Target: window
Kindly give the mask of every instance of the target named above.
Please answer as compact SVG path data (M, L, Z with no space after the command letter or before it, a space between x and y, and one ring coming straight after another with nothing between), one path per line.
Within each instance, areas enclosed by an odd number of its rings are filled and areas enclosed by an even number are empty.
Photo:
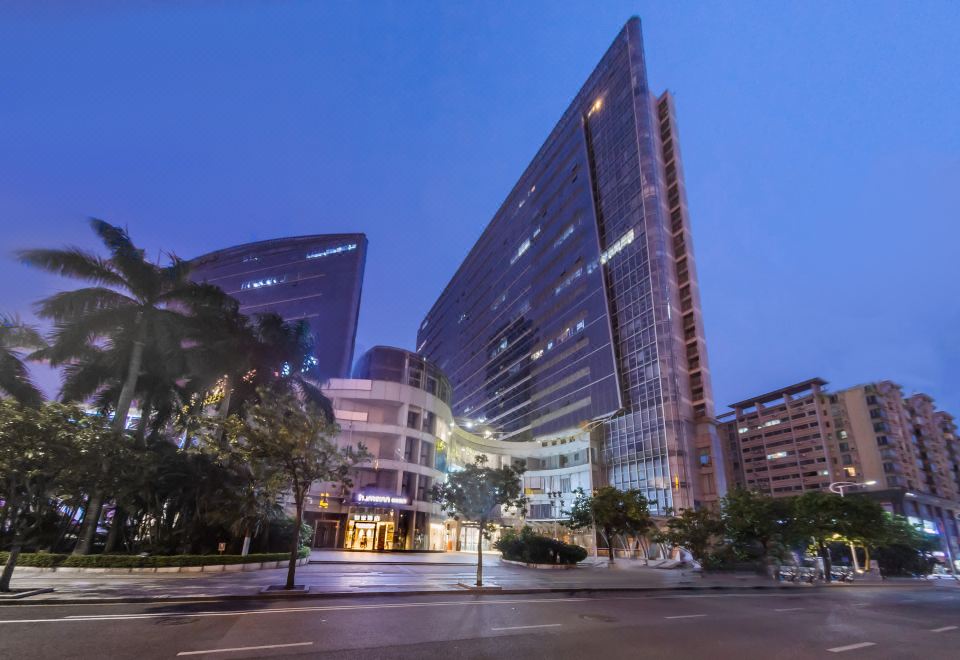
M876 437L877 445L881 446L885 446L889 444L888 437L884 435L880 435Z
M286 281L286 275L278 276L267 277L256 280L251 280L241 283L241 290L246 290L257 289L265 287L273 286Z
M414 457L418 440L412 437L406 437L405 441L404 460L409 463L414 462Z
M308 253L307 252L306 259L310 259L326 257L334 254L338 254L355 250L357 248L357 244L353 243L354 244L347 244ZM427 324L424 321L424 326Z
M564 493L572 492L571 483L571 477L560 477L560 491Z
M432 445L427 442L421 442L420 447L420 457L419 464L426 466L432 466L431 456L432 454Z
M535 520L551 519L552 515L552 505L548 503L546 504L534 504L530 506L530 513L529 518Z
M853 467L844 467L844 472L846 477L851 478L856 477L856 469Z
M699 449L699 464L702 466L707 466L711 465L711 455L709 449Z
M840 452L845 452L849 451L849 444L846 442L842 442L838 445Z
M853 462L850 454L844 454L841 458L843 465L852 465Z
M631 227L631 229L600 255L600 263L604 264L621 251L634 240L634 231Z
M420 413L413 410L408 410L407 423L408 428L419 429L420 425Z

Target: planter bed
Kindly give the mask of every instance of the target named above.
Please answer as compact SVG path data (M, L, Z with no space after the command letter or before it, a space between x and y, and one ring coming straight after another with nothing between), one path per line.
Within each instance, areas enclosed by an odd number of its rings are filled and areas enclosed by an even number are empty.
M237 555L178 555L168 556L90 555L80 556L40 553L23 553L18 559L16 570L34 572L133 574L160 573L234 572L287 567L289 553L277 553L241 556ZM306 564L309 558L308 553L302 553L297 562L298 566ZM3 551L0 555L0 564L5 563L8 554Z
M567 564L529 563L501 558L501 563L502 563L536 569L574 569L578 567L577 564Z

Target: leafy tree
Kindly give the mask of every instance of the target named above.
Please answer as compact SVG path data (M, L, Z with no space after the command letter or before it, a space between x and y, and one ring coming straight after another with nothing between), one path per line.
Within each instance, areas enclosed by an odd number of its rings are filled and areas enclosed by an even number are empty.
M432 499L440 504L442 509L455 519L477 523L479 531L477 551L477 567L476 586L483 586L482 538L490 538L493 522L500 519L503 507L514 507L525 512L526 502L522 489L522 475L525 471L525 466L514 467L506 465L496 469L486 466L487 458L479 454L473 463L458 471L449 474L445 483L434 485L431 492Z
M42 395L31 379L22 359L21 351L25 349L34 350L43 348L45 343L42 337L34 328L21 322L18 317L0 313L0 393L9 396L26 405L38 407L42 400Z
M794 530L791 525L790 500L773 498L767 495L742 489L733 489L722 499L721 514L725 535L732 545L734 552L741 556L759 556L766 558L776 555L781 548L792 541Z
M666 529L658 532L656 540L688 549L695 559L703 565L707 562L723 533L723 522L716 512L707 508L699 509L684 509L680 513L669 518L666 522Z
M295 529L301 529L305 499L312 485L318 481L339 483L348 487L352 485L349 475L351 469L359 463L371 457L364 447L339 447L330 440L339 430L316 405L291 392L262 387L257 392L259 401L248 407L243 418L232 417L228 421L227 436L233 449L247 462L256 466L270 487L291 492L296 506ZM300 542L298 535L294 534L285 589L293 589Z
M592 495L587 495L582 488L575 491L576 496L569 514L569 520L563 523L574 530L594 528L601 532L608 545L608 556L610 563L614 562L614 538L618 535L629 535L638 540L644 537L654 525L649 512L648 502L641 491L634 489L623 491L611 486L604 486L594 490Z
M906 576L928 574L935 562L931 553L939 548L939 542L935 536L924 532L917 526L913 525L903 516L887 514L887 519L882 535L882 541L875 551L883 576Z
M8 591L11 577L22 547L33 540L49 513L56 510L57 496L65 489L70 489L74 467L82 460L80 446L96 444L96 439L111 435L101 419L84 415L78 408L50 402L38 408L32 408L11 400L0 401L0 497L4 502L0 531L7 530L10 538L10 552L0 580L0 591Z
M831 541L855 542L865 545L876 545L882 541L887 519L883 508L876 502L868 498L856 495L844 497L821 491L809 491L792 499L792 514L798 535L810 538L824 562L825 580L829 582L831 578L832 561L828 546Z
M124 431L143 368L147 346L180 346L176 339L184 337L190 312L205 306L231 305L231 300L217 287L197 284L190 280L190 264L173 256L165 267L147 262L143 251L135 246L125 230L94 218L90 224L109 253L108 259L78 248L21 250L17 253L22 262L49 272L91 283L88 287L54 294L38 303L38 315L55 323L50 345L36 354L54 365L88 366L85 376L88 386L96 390L119 383L113 408L113 429L118 435ZM103 490L91 490L87 504L81 534L75 552L85 554L90 552L105 498ZM80 376L68 370L68 378Z

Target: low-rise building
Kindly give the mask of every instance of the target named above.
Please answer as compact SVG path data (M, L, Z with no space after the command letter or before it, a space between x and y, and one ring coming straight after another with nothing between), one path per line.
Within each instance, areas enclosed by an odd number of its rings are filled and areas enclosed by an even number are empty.
M339 445L364 446L374 457L352 473L353 488L347 489L327 483L316 483L308 496L305 521L314 528L312 547L360 550L446 550L444 516L429 495L433 484L443 480L446 471L444 443L448 440L453 421L449 406L450 386L445 376L433 364L413 352L389 347L374 347L359 359L350 379L330 379L322 390L332 402L336 419L341 429L336 441Z

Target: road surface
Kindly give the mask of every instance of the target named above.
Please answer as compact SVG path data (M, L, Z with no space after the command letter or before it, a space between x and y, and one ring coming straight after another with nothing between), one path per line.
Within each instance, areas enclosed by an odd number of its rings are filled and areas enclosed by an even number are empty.
M242 601L181 604L21 605L0 607L0 659L125 658L140 660L183 658L353 658L367 660L383 658L552 658L675 658L743 659L758 658L960 658L960 588L954 585L890 588L848 587L765 592L705 592L616 595L447 595L427 597L360 597L287 601Z

